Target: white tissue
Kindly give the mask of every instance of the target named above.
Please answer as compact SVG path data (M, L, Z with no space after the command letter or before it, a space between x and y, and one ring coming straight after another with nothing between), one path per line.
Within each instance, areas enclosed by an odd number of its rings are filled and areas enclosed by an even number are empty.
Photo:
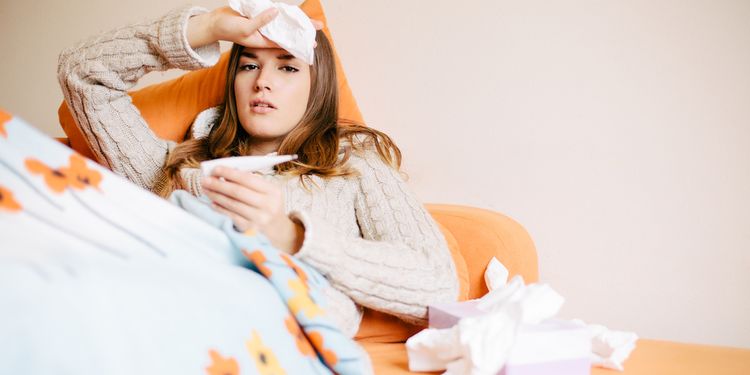
M505 286L507 282L509 276L509 272L505 266L494 256L490 261L488 265L484 274L484 279L487 286L490 291L497 289L497 288Z
M461 352L459 336L459 326L456 325L450 328L441 329L431 328L425 329L408 339L405 344L408 355L410 371L436 371L445 369L447 364L461 358Z
M518 327L523 323L535 324L545 319L552 318L559 310L565 300L546 284L525 285L522 278L518 275L506 283L509 271L495 258L490 261L484 276L490 292L481 298L477 307L486 313L481 315L461 318L454 327L443 329L428 328L410 338L406 343L410 371L435 371L445 369L445 374L482 374L495 375L505 365L516 338Z
M624 370L623 363L630 355L635 348L638 337L634 332L615 331L601 325L593 324L587 324L577 319L572 322L584 325L588 328L592 342L592 364L596 366L622 371Z
M535 284L525 285L521 276L516 276L505 287L493 290L481 298L477 307L481 310L490 312L495 310L510 302L519 302L522 313L522 322L528 324L536 324L546 319L554 317L560 310L564 302L564 298L550 287L546 284Z
M428 328L409 338L406 343L410 371L436 371L445 369L444 374L453 375L494 375L498 373L505 363L515 340L521 317L520 306L516 303L510 303L494 312L475 317L463 318L454 327L443 329Z
M409 338L406 343L410 371L437 371L445 369L444 374L496 375L508 361L517 338L521 324L529 332L566 321L549 321L560 311L565 299L548 285L538 283L525 285L521 276L515 276L507 283L508 270L494 257L489 264L484 276L490 292L478 300L477 308L485 312L480 315L464 316L451 328L428 328ZM567 337L561 341L581 343L574 352L585 352L589 349L586 333L591 333L591 361L596 365L622 371L622 364L634 348L637 337L634 333L611 331L602 326L588 325L587 330L579 329L568 330L577 337ZM531 364L536 357L539 361L539 352L523 353L525 361ZM571 323L585 325L580 320ZM557 354L564 352L568 348L562 348Z
M229 6L242 15L249 18L255 17L266 9L273 7L278 9L278 15L270 22L259 29L261 34L309 65L313 64L316 31L308 16L297 6L281 3L275 3L269 0L229 0Z
M565 299L548 285L538 283L525 285L522 277L518 275L514 276L507 284L508 271L494 256L488 266L484 275L489 291L485 296L481 297L477 309L489 312L494 311L511 302L519 302L522 313L522 323L531 324L536 324L546 319L554 317L559 311L564 303Z
M464 355L461 360L448 364L446 373L458 375L466 374L479 375L496 375L504 365L516 338L521 319L521 312L519 304L511 303L502 308L486 315L459 320L459 335Z

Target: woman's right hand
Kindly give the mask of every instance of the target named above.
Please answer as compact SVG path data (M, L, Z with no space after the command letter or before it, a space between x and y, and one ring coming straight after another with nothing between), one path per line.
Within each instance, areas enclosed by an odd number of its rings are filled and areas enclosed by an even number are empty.
M272 20L278 13L278 9L274 8L267 9L252 19L246 18L227 6L225 6L213 10L213 11L192 17L188 20L187 38L191 48L196 48L223 40L239 44L247 47L262 48L280 48L277 44L261 35L258 30ZM322 22L311 20L316 29L322 29Z
M257 16L251 19L244 17L226 5L210 12L194 16L189 19L187 29L187 41L193 49L222 40L240 44L248 47L265 48L279 47L274 43L263 37L257 30L272 20L279 11L275 8L269 8Z

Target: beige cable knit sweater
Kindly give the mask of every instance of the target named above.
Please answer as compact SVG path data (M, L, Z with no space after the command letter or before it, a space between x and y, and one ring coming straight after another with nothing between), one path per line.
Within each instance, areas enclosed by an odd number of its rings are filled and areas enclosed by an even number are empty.
M416 198L398 172L383 162L373 150L352 155L348 163L361 174L356 177L323 178L312 176L315 185L310 192L302 187L298 178L273 175L285 192L287 213L303 222L305 229L304 245L295 256L319 270L334 286L327 292L331 304L330 313L348 335L353 336L359 327L363 306L395 315L411 323L425 323L427 304L455 300L459 289L455 268L444 238L432 218ZM192 50L186 39L187 20L190 16L206 11L199 8L186 8L169 13L156 21L120 28L93 38L62 52L59 59L58 76L67 104L96 156L112 170L144 188L156 191L166 180L161 168L175 144L158 138L150 129L126 92L147 72L172 68L196 69L210 66L218 61L219 43ZM192 194L200 195L200 170L187 168L181 172Z

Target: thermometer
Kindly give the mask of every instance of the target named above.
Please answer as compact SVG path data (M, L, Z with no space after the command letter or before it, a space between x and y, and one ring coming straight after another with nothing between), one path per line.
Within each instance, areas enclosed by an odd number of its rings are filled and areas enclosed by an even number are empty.
M270 168L276 165L297 159L297 155L275 155L273 156L251 156L229 157L217 159L201 162L200 165L201 170L204 176L211 176L213 169L219 166L224 166L243 171L252 172L258 171Z

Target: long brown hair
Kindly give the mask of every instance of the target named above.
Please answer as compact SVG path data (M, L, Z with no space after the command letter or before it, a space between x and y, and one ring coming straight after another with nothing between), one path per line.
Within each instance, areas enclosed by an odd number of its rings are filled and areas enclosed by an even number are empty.
M401 162L401 152L388 135L358 123L340 120L338 116L338 88L333 50L324 33L319 30L316 35L316 46L313 64L310 69L311 85L309 98L306 109L300 121L283 140L278 150L278 154L298 154L298 160L276 166L278 172L302 177L313 174L324 177L347 176L355 174L346 164L351 152L374 147L383 161L399 170ZM219 107L219 114L207 137L186 140L172 150L164 166L164 171L168 181L157 193L164 197L183 186L180 170L186 167L197 167L201 161L224 157L248 155L250 151L250 136L241 126L237 115L234 83L243 46L235 44L232 48L228 64L223 103ZM347 141L343 157L339 157L342 139Z

